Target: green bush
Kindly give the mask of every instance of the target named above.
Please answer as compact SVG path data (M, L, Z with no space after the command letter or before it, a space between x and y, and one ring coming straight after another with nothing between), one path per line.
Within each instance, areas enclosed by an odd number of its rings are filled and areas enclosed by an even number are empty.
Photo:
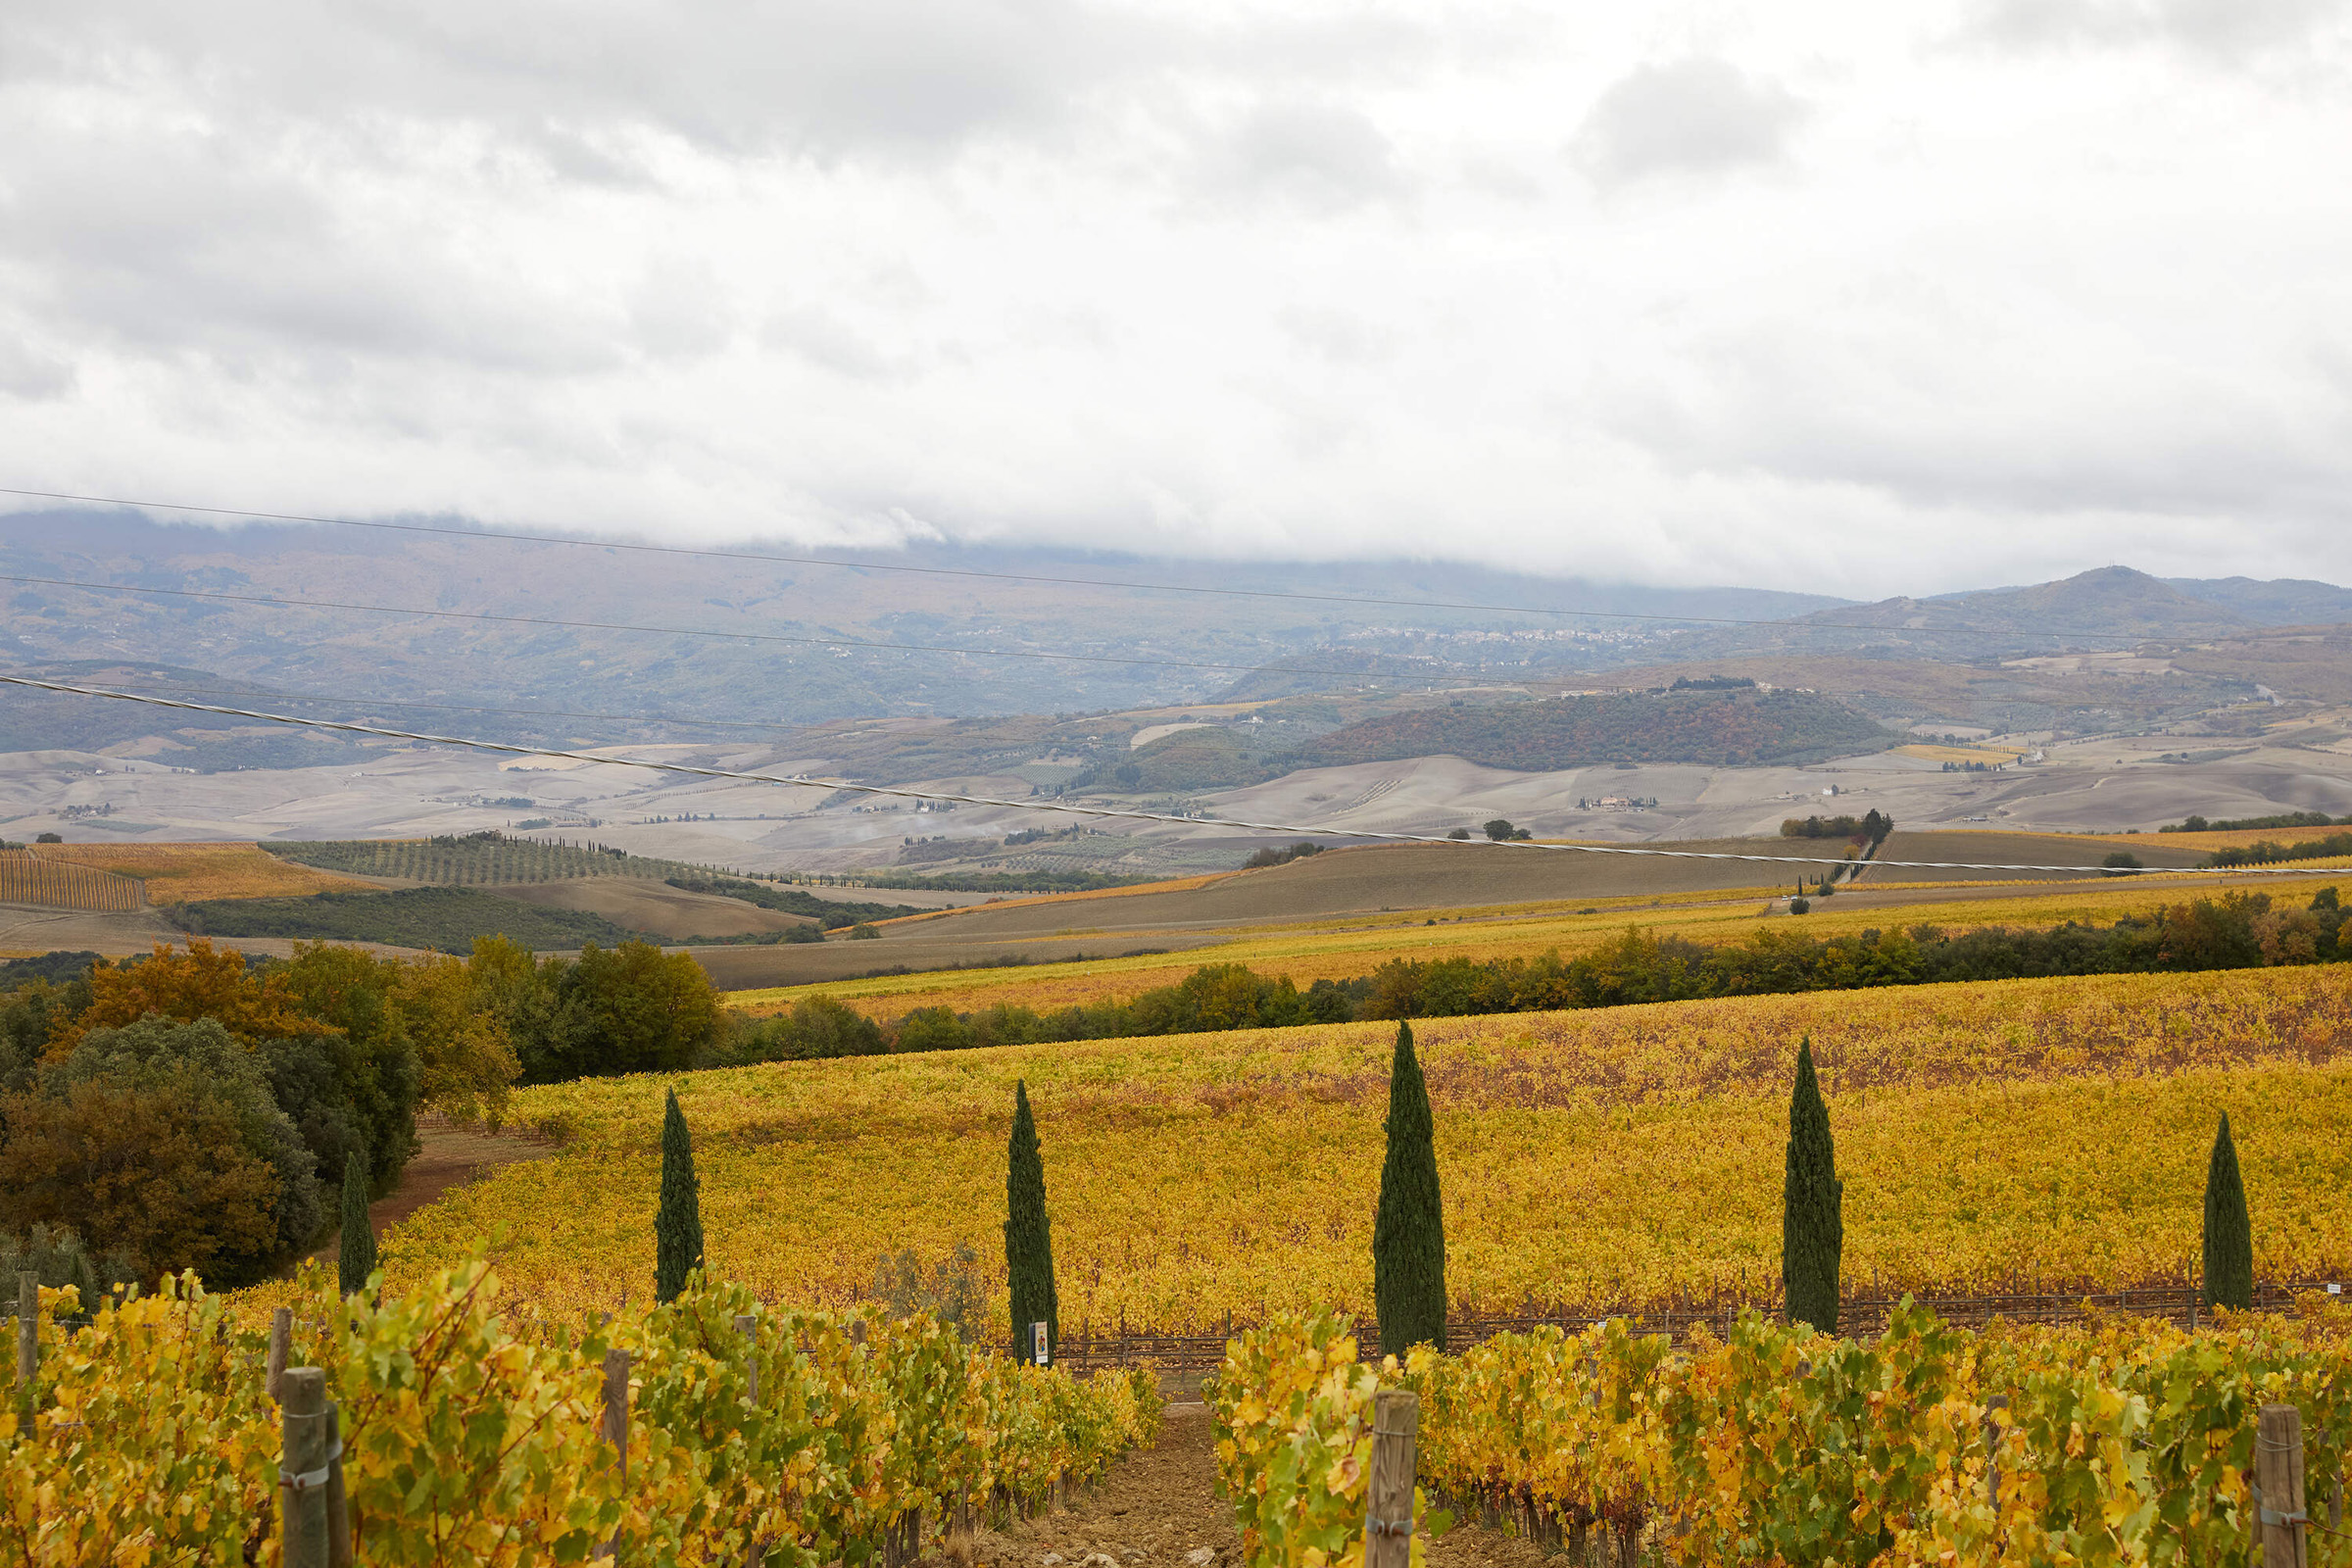
M2171 972L2330 960L2350 955L2337 936L2345 918L2333 888L2324 888L2304 909L2275 909L2270 894L2252 893L2197 900L2100 927L2073 923L2043 931L1985 927L1952 936L1930 926L1817 937L1785 926L1758 928L1746 942L1707 946L1679 937L1654 938L1631 927L1619 941L1574 957L1393 959L1368 975L1298 988L1287 976L1262 976L1240 964L1206 964L1174 985L1049 1012L1004 1004L959 1015L944 1007L919 1008L869 1038L860 1030L840 1054L952 1049L1350 1021L1566 1009L1673 1000L2111 972ZM792 1032L779 1020L750 1030L791 1033L792 1049L769 1045L767 1055L832 1054L820 1031ZM1788 900L1790 913L1807 913L1813 902L1802 895Z

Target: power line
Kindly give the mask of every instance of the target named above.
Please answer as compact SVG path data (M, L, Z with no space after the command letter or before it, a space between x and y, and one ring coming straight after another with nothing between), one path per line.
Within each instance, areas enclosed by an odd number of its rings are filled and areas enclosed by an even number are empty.
M407 731L350 721L318 719L11 675L0 675L0 684L305 727L520 756L543 757L751 783L836 790L890 798L1199 827L1204 825L1274 833L1493 850L1496 849L1797 865L1999 871L2082 872L2101 868L2078 864L2028 864L1847 859L1525 841L1464 841L1434 835L1269 823L1230 818L1200 818L1130 808L1094 807L1062 802L1023 801L798 775L785 775ZM2341 874L2342 867L2214 867L2197 869L2214 874Z
M1512 613L1680 624L1865 631L1908 630L1945 635L1991 637L2044 636L2134 644L2147 639L2126 633L2047 629L2031 632L1969 626L1892 628L1866 624L1758 617L1708 616L1430 600L1089 578L833 560L824 558L589 539L522 532L278 513L56 492L0 486L0 495L242 518L613 551L906 574L1282 601Z
M160 689L187 694L269 699L283 702L338 704L367 710L385 709L474 713L526 718L572 718L633 723L653 723L758 730L771 735L804 727L782 721L767 722L728 720L699 716L659 714L616 714L570 710L523 710L468 705L437 704L348 695L330 695L249 688L216 688L170 681Z
M1283 664L1247 664L1016 650L962 648L946 645L913 645L836 637L808 637L789 634L657 626L609 622L226 593L222 591L103 583L0 572L1 581L108 593L184 598L276 608L294 608L430 617L554 628L594 630L824 647L843 647L891 652L921 652L979 657L1165 668L1213 670L1237 674L1271 673L1362 677L1374 671L1326 669Z

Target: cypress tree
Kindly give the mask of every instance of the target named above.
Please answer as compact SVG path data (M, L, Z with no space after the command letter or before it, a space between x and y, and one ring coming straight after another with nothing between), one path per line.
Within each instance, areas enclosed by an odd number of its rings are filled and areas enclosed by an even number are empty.
M1784 1281L1786 1315L1790 1323L1804 1322L1834 1336L1838 1328L1842 1229L1841 1205L1842 1184L1836 1175L1834 1145L1826 1107L1818 1084L1807 1036L1801 1044L1789 1111L1789 1132L1786 1161L1784 1223Z
M354 1149L346 1154L342 1193L338 1277L340 1293L346 1298L364 1292L376 1265L376 1242L368 1214L368 1161L364 1151Z
M1441 1351L1446 1349L1445 1250L1440 1183L1434 1149L1433 1115L1408 1024L1400 1022L1393 1061L1385 1154L1373 1241L1375 1306L1382 1351L1400 1355L1413 1345L1429 1344Z
M1023 1080L1018 1082L1007 1158L1007 1216L1004 1233L1014 1356L1027 1361L1034 1353L1030 1325L1042 1321L1047 1325L1049 1358L1058 1360L1057 1303L1041 1149Z
M2210 1158L2204 1200L2203 1245L2203 1300L2206 1308L2223 1307L2244 1310L2252 1305L2253 1269L2250 1217L2227 1114L2223 1114Z
M699 1211L699 1183L694 1171L690 1136L673 1089L667 1093L662 1137L662 1166L659 1208L656 1220L657 1261L657 1300L664 1305L683 1292L689 1273L705 1266L704 1240Z

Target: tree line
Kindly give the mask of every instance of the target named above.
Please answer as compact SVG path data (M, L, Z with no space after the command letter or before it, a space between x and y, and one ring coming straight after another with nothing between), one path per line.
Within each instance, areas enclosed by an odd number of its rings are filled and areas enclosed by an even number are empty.
M1893 819L1873 808L1859 818L1849 814L1784 819L1779 833L1786 838L1866 840L1873 848L1882 844L1895 826Z
M2352 825L2352 816L2334 817L2320 811L2301 811L2213 821L2193 813L2180 822L2159 826L2159 833L2261 830Z
M2284 845L2269 840L2261 840L2250 846L2226 848L2214 852L2205 864L2216 867L2247 866L2352 855L2352 833L2335 833L2323 838Z
M292 959L257 962L200 940L122 962L31 963L0 975L0 1237L70 1237L113 1280L145 1280L192 1266L219 1284L250 1283L301 1255L335 1226L337 1207L390 1192L416 1149L419 1108L497 1123L512 1084L695 1065L721 1035L722 1014L707 976L693 960L639 942L544 959L504 939L484 939L469 957L382 958L359 948L300 943Z
M2187 971L2338 960L2343 912L2330 886L2298 907L2258 892L2201 899L2101 926L2072 922L2044 930L1988 927L1954 934L1928 925L1823 937L1782 927L1759 929L1743 943L1708 945L1635 929L1595 951L1563 958L1556 950L1534 957L1393 959L1365 976L1298 985L1237 963L1205 964L1176 984L1111 1000L1047 1011L1006 1004L966 1011L929 1005L882 1023L821 994L799 1002L785 1014L740 1021L721 1053L733 1061L791 1059L1361 1021L1586 1008L1643 1003L1933 983L2108 973Z
M1373 1242L1375 1306L1382 1350L1396 1355L1418 1344L1446 1350L1444 1208L1434 1144L1434 1117L1408 1024L1400 1023L1393 1060L1384 1161ZM1784 1173L1783 1316L1834 1337L1839 1332L1844 1184L1838 1174L1830 1109L1821 1091L1807 1037L1800 1044L1789 1101ZM2250 1214L2227 1113L2223 1114L2209 1158L2203 1203L2200 1284L2205 1308L2250 1309L2254 1286Z

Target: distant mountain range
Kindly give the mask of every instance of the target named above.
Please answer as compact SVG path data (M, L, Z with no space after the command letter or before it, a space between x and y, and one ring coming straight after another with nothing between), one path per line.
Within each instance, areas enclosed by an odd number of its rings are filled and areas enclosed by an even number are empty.
M1814 594L1615 586L1431 563L1286 564L1169 562L1062 551L930 547L864 566L646 554L497 539L287 525L222 530L164 524L131 513L53 512L0 515L0 572L49 581L0 584L8 666L75 670L196 696L258 691L298 711L540 743L731 739L785 755L867 756L877 767L1005 760L1031 742L1064 744L1098 766L1125 742L1097 720L1065 726L1041 716L1017 737L978 715L1100 715L1191 703L1349 698L1347 710L1287 709L1283 750L1387 710L1534 697L1719 667L1838 696L1885 724L1997 721L2093 727L2271 687L2329 687L2344 660L2325 637L2284 656L2237 646L2271 628L2352 622L2352 590L2308 580L2161 579L2118 565L2044 584L1858 604ZM215 722L12 696L0 700L7 749L116 747L139 735L182 731L183 765L276 765L284 746L232 736ZM2145 645L2171 651L2178 668L2166 683L2067 688L2056 674L1989 676L2005 660ZM1238 599L1127 585L1256 590L1270 597ZM1392 724L1436 732L1454 720L1421 716Z

